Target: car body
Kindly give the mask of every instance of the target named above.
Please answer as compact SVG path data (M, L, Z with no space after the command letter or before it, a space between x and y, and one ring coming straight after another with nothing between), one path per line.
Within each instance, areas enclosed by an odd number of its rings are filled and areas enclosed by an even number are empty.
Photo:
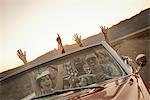
M19 72L14 73L1 79L2 89L4 90L10 86L17 85L17 80L22 79L26 76L30 77L28 81L23 83L19 88L24 88L25 84L29 84L30 88L32 88L29 93L21 97L20 95L19 99L52 100L111 100L109 99L118 100L150 100L150 94L148 90L145 86L142 79L138 73L137 65L131 66L129 67L122 59L106 42L102 41L101 43L95 44L72 51L66 53L55 57L51 57L47 60L34 65L30 65ZM8 94L14 98L14 92L9 92ZM10 99L7 96L2 99ZM5 95L7 92L5 90Z

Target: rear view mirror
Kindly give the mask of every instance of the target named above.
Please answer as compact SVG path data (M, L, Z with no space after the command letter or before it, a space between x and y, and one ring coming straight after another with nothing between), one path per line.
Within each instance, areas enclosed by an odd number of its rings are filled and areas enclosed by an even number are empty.
M138 56L137 54L136 61L137 65L141 66L139 67L144 67L145 66L147 61L146 58L145 54L139 54Z

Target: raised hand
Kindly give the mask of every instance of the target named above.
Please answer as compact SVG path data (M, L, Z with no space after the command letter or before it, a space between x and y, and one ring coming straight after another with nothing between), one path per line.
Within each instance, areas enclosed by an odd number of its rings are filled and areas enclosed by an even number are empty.
M100 26L101 30L103 34L107 34L108 30L108 26L107 28L104 26Z
M24 50L24 54L20 48L18 51L17 49L17 54L19 58L23 61L24 64L27 64L26 56L26 52Z
M81 47L83 47L83 45L81 41L81 35L80 37L76 34L74 34L73 38L74 42L75 40L77 44Z
M62 46L62 41L59 35L60 34L56 34L58 35L56 40L58 44L58 45Z
M58 44L58 49L56 50L55 48L54 51L56 54L61 54L65 53L65 50L62 43L61 36L60 38L59 34L56 35L58 35L56 39L56 40Z
M108 34L108 28L107 28L104 26L100 26L102 32L105 38L105 41L110 45L111 45L110 42L110 40Z

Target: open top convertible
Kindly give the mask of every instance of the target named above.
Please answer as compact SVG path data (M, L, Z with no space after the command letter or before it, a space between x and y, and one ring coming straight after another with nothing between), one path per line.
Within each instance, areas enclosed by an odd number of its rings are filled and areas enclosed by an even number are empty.
M139 74L138 75L139 66L135 63L130 66L127 64L125 64L121 57L105 42L103 40L100 44L95 44L85 47L83 47L73 51L53 57L49 57L49 59L44 60L37 64L29 65L21 70L6 76L0 79L2 90L2 96L2 100L15 99L20 99L51 100L72 100L76 99L83 100L107 100L111 99L116 100L150 100L150 95L141 78ZM24 96L19 95L20 91L24 92L24 88L29 90L25 90ZM26 81L23 80L24 77L28 77ZM13 87L17 90L11 89L9 89ZM22 82L23 84L18 83Z

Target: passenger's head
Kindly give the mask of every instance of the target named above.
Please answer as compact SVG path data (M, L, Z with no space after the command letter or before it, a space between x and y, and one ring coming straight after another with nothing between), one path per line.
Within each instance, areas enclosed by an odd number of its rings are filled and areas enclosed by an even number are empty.
M49 91L53 88L53 84L49 74L49 71L45 71L43 72L37 76L37 79L36 77L39 87L44 91Z
M93 52L92 54L86 55L86 60L87 64L91 67L92 70L97 70L100 66L99 61L95 54Z
M66 62L65 64L65 68L67 71L67 72L72 70L72 67L71 62Z
M74 58L73 60L75 68L76 67L81 67L83 65L83 61L82 58L76 57L78 58Z
M140 54L139 55L138 54L136 58L136 62L140 67L144 67L146 64L147 60L145 54Z
M52 80L55 80L57 76L57 69L51 66L47 68L49 69L48 70Z
M73 64L74 66L77 70L78 71L78 75L82 75L84 72L83 68L84 62L84 61L82 57L77 57L73 59Z
M84 70L86 74L91 74L92 73L91 69L88 64L84 64L83 67Z

